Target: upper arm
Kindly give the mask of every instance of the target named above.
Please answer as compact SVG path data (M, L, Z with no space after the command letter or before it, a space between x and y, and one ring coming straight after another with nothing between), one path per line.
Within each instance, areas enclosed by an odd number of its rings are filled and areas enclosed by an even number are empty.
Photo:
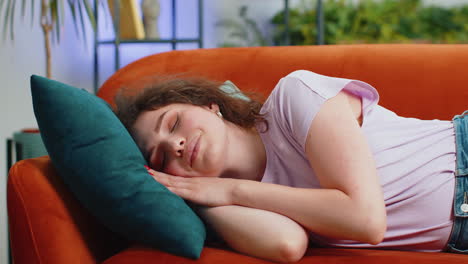
M382 210L383 201L380 184L371 151L361 130L359 120L355 119L360 115L356 115L356 102L350 94L342 91L335 96L324 103L312 122L308 131L305 148L307 157L322 187L327 188L340 190L350 197L359 201L377 201L372 204L378 209Z

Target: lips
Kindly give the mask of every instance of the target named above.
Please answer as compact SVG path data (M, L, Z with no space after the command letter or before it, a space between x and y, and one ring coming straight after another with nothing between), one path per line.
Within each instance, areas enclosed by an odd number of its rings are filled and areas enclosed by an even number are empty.
M199 143L200 135L198 135L191 141L187 147L187 151L186 160L188 164L192 167L192 165L197 156L199 148Z

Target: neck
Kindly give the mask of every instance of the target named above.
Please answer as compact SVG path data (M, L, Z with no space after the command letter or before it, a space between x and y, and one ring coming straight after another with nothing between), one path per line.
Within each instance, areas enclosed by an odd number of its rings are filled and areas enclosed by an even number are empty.
M232 129L229 129L230 133L229 148L227 170L220 177L244 179L259 181L262 179L266 164L266 154L263 142L258 131L255 128L247 130L232 124Z

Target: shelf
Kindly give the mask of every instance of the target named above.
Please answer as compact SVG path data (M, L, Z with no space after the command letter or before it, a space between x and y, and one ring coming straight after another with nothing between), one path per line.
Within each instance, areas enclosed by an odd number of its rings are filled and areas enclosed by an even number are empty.
M176 38L176 20L177 15L176 8L176 0L171 0L171 12L172 34L169 38L157 39L120 39L120 12L115 12L115 15L113 19L115 38L99 40L98 31L96 30L94 34L94 92L96 93L98 89L99 79L99 60L98 49L99 45L114 45L114 68L116 72L121 67L120 58L121 54L120 45L139 44L168 44L172 45L171 49L176 51L178 43L191 43L198 44L198 48L203 48L203 0L196 0L198 4L198 10L193 10L198 13L198 36L195 38ZM98 1L94 1L94 11L96 19L97 25L99 21L98 16ZM120 0L113 0L115 10L120 10Z
M201 40L198 38L189 38L185 39L140 39L142 40L137 39L133 39L107 40L103 40L96 42L99 44L114 44L118 41L121 44L126 44L147 43L190 43L195 42L193 43L197 43Z

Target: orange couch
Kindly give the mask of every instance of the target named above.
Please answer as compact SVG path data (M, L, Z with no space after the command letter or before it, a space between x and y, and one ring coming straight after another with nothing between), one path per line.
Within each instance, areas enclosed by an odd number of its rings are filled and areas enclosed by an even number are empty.
M111 103L116 90L124 84L154 74L169 74L182 72L200 75L222 81L231 80L242 89L259 92L266 96L280 78L290 72L299 69L305 69L326 75L364 80L376 87L381 95L380 103L401 115L430 119L434 118L447 119L468 109L468 45L429 45L425 44L403 45L384 45L314 46L206 49L167 52L143 58L121 69L105 82L97 94ZM108 264L129 263L267 263L269 262L242 255L229 250L206 246L199 260L192 260L175 256L139 245L131 245L99 224L77 201L66 188L47 157L19 161L10 169L7 190L7 196L10 238L13 259L15 264L102 263ZM460 263L468 262L468 256L446 253L429 253L363 249L310 248L300 263Z

